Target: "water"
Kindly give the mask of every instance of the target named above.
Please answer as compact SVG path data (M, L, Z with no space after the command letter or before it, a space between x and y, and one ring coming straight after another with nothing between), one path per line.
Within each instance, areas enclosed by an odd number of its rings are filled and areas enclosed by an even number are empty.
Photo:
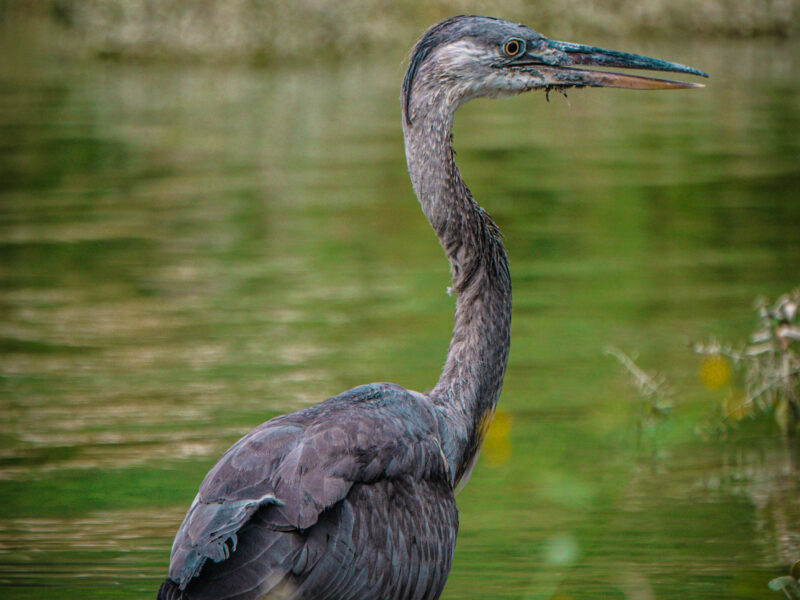
M411 193L403 159L398 102L402 49L341 64L264 68L66 62L53 57L23 59L6 49L0 77L0 594L4 598L152 598L166 571L171 539L206 470L231 443L259 422L369 381L391 381L427 390L438 377L453 321L446 262ZM795 451L784 446L769 419L748 421L725 438L697 434L738 380L718 390L704 390L688 342L713 336L733 342L745 339L753 324L752 302L759 295L774 297L800 284L800 49L796 43L762 42L674 44L609 41L609 45L691 64L712 73L708 89L656 94L610 90L573 91L567 99L539 94L498 102L478 101L459 111L455 133L459 163L471 188L504 230L516 289L511 357L498 419L469 485L459 498L462 530L445 598L778 598L765 585L800 557L800 486ZM636 355L640 367L665 375L675 392L670 418L648 425L628 376L604 351L609 344Z

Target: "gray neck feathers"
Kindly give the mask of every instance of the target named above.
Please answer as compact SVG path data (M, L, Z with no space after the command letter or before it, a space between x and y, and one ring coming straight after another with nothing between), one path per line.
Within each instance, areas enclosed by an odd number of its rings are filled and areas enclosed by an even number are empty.
M443 449L449 464L455 486L470 471L491 418L501 390L509 350L511 306L511 286L506 255L498 227L473 199L455 164L451 133L454 114L463 97L449 93L419 77L409 108L412 120L403 119L406 154L411 181L424 213L440 240L451 265L453 291L457 294L454 329L446 362L441 377L429 396L439 409Z

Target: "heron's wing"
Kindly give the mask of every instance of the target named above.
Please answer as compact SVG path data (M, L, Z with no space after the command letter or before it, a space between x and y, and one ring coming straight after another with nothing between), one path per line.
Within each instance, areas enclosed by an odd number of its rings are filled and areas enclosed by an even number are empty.
M276 418L257 428L234 445L209 472L175 539L170 562L170 578L184 588L200 571L209 557L215 562L224 561L237 549L237 532L257 513L266 526L276 531L305 531L316 523L321 513L343 499L354 483L366 483L408 475L416 479L446 479L446 468L438 442L437 423L428 406L416 394L390 384L373 384L353 389L306 410Z
M355 484L345 499L321 515L319 522L309 533L307 544L309 566L297 580L296 598L313 598L317 600L379 598L386 600L413 598L420 600L430 600L440 597L450 569L458 525L458 514L452 489L446 481L419 481L407 476L392 480L383 479L372 484Z
M360 600L365 598L434 600L442 593L450 567L458 524L458 515L451 487L445 482L416 481L408 476L393 480L384 479L371 484L354 484L345 498L321 514L316 524L306 531L276 531L264 518L264 511L259 511L238 531L239 545L229 558L219 563L208 561L199 576L190 581L184 597L178 585L168 579L159 592L159 600L182 600L187 597L197 600L250 600L266 598L331 600Z

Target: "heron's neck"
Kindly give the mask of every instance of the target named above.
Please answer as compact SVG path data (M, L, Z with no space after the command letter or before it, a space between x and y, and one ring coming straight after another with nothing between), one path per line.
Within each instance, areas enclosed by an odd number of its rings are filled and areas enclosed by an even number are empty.
M506 255L497 226L474 200L462 179L454 160L450 136L455 106L438 106L435 102L421 110L416 106L414 125L403 122L407 162L412 183L424 213L438 236L451 265L453 291L457 294L454 329L446 362L441 377L430 395L435 405L439 408L443 448L455 485L470 471L492 417L501 390L509 350L511 307L511 286Z

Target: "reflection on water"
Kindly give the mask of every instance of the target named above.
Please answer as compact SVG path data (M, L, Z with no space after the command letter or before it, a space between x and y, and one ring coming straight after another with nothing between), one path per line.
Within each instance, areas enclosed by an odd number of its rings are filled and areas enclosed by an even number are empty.
M310 404L360 383L385 380L424 390L437 379L453 316L445 261L411 194L404 165L398 106L401 54L389 58L323 67L258 69L9 61L0 73L0 593L5 598L135 598L152 596L166 571L170 541L205 471L228 445L263 419ZM697 381L698 362L686 342L712 335L739 340L750 330L752 299L761 294L774 297L798 284L800 216L799 51L796 45L755 42L688 46L653 45L629 49L699 66L713 74L707 90L657 94L596 90L499 102L476 101L459 112L455 134L464 177L505 231L516 289L512 353L502 403L482 461L459 499L462 531L446 598L764 598L767 582L800 556L800 486L796 463L767 424L746 424L733 439L702 441L695 433L714 396ZM644 449L636 440L636 395L604 350L609 344L639 354L640 365L668 375L684 393Z

